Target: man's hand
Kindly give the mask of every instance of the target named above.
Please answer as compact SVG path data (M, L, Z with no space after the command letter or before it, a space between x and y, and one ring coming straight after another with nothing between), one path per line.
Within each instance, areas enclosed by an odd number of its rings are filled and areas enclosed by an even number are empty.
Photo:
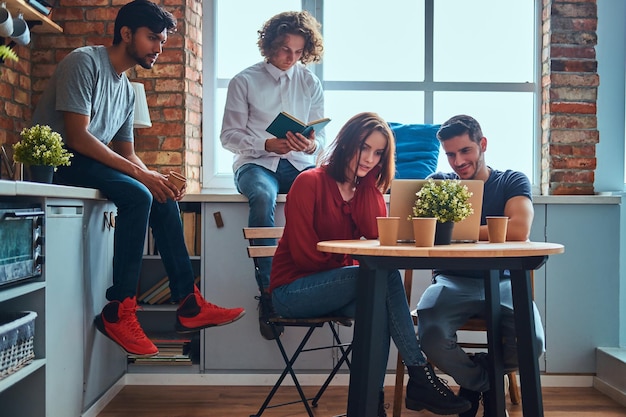
M278 138L270 138L265 140L265 150L268 152L272 152L281 155L286 154L293 150L286 139Z
M153 196L158 202L163 203L169 198L177 201L184 196L184 188L180 193L173 184L168 180L166 176L155 171L147 170L143 170L138 179L149 189Z
M309 153L315 152L317 145L315 141L315 132L313 131L310 138L307 138L299 133L288 132L286 138L271 138L266 140L265 145L265 151L272 152L282 155L292 151L299 151Z
M295 151L299 151L309 153L314 153L316 146L315 137L315 133L316 132L312 131L310 137L308 138L299 133L288 132L286 140L291 148Z

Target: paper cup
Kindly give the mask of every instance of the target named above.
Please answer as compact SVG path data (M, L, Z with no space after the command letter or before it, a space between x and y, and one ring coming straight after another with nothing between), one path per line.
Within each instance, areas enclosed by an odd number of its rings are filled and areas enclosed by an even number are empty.
M379 241L381 246L393 246L397 245L398 234L398 230L400 223L400 217L377 217L378 230L379 234Z
M505 216L488 216L486 217L488 229L488 238L490 243L502 243L506 241L507 227L509 218Z
M180 174L176 172L172 171L171 170L168 176L168 180L175 185L179 192L182 190L186 183L186 178Z
M437 224L437 219L433 217L416 217L412 219L413 231L415 242L415 247L430 247L434 246L436 226Z

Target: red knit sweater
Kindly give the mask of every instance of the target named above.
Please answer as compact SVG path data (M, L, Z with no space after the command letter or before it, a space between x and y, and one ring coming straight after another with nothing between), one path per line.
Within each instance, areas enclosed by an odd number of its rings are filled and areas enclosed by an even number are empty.
M359 182L353 198L349 203L343 200L335 180L328 175L324 168L315 168L303 172L297 177L288 193L284 211L286 219L285 229L273 259L270 281L270 290L292 282L304 276L327 270L357 264L352 258L346 255L325 253L317 250L316 246L319 241L345 239L358 239L362 237L373 239L378 237L376 216L386 216L387 208L382 194L375 186L375 175L379 170L373 170Z

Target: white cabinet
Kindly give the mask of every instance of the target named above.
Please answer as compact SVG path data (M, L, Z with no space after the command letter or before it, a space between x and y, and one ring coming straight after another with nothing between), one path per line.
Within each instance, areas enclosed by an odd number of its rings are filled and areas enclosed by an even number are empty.
M83 249L82 235L84 206L81 200L46 200L46 261L44 265L45 275L50 283L46 290L46 331L48 336L46 340L46 355L48 359L46 373L46 415L50 417L61 416L80 416L82 409L83 385L83 367L84 347L82 334L84 318Z
M83 410L87 409L126 372L126 356L123 350L96 329L93 320L102 310L107 301L105 296L107 288L112 285L113 257L113 243L116 208L114 204L105 200L85 200L85 223L82 237L84 249L83 277L84 293L82 304L84 312L83 322L84 332L83 336L84 352L82 359L84 361L83 378L84 389Z
M46 342L45 271L41 276L22 281L0 286L0 312L7 313L14 313L22 311L33 311L37 313L35 321L34 353L36 358L32 361L0 380L0 414L4 417L31 416L45 416ZM15 202L9 197L0 196L0 202ZM28 199L29 203L39 201L36 199ZM14 359L14 353L9 356Z
M239 202L208 202L203 204L204 220L203 254L204 258L204 292L208 301L227 307L243 306L247 313L241 320L227 326L222 326L206 329L204 338L205 348L204 370L208 372L222 372L233 370L255 373L268 371L280 373L285 366L274 341L267 341L260 335L256 297L259 293L255 278L253 261L247 257L247 242L243 237L242 228L247 225L248 213L248 204ZM299 358L297 368L312 370L326 369L331 361L329 349L305 354ZM289 328L281 338L289 351L293 350L301 340L303 329ZM314 332L311 345L327 345L332 342L331 332ZM283 203L278 203L274 220L277 225L284 225ZM223 227L216 223L213 215L219 212L223 221Z

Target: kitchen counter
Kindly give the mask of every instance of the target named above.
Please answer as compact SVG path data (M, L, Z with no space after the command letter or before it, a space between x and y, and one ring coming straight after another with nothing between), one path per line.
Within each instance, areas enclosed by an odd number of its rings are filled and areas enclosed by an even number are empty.
M45 184L23 181L14 181L0 180L0 195L7 196L29 196L94 199L104 199L104 197L98 190L87 188L49 184ZM594 195L567 195L549 196L537 195L533 196L533 203L538 204L621 204L621 195L617 193L601 193ZM233 203L248 202L245 197L233 190L223 189L206 189L199 192L187 194L182 201L187 202L222 202ZM281 203L285 201L285 194L279 194L277 202ZM385 197L388 202L389 193Z

